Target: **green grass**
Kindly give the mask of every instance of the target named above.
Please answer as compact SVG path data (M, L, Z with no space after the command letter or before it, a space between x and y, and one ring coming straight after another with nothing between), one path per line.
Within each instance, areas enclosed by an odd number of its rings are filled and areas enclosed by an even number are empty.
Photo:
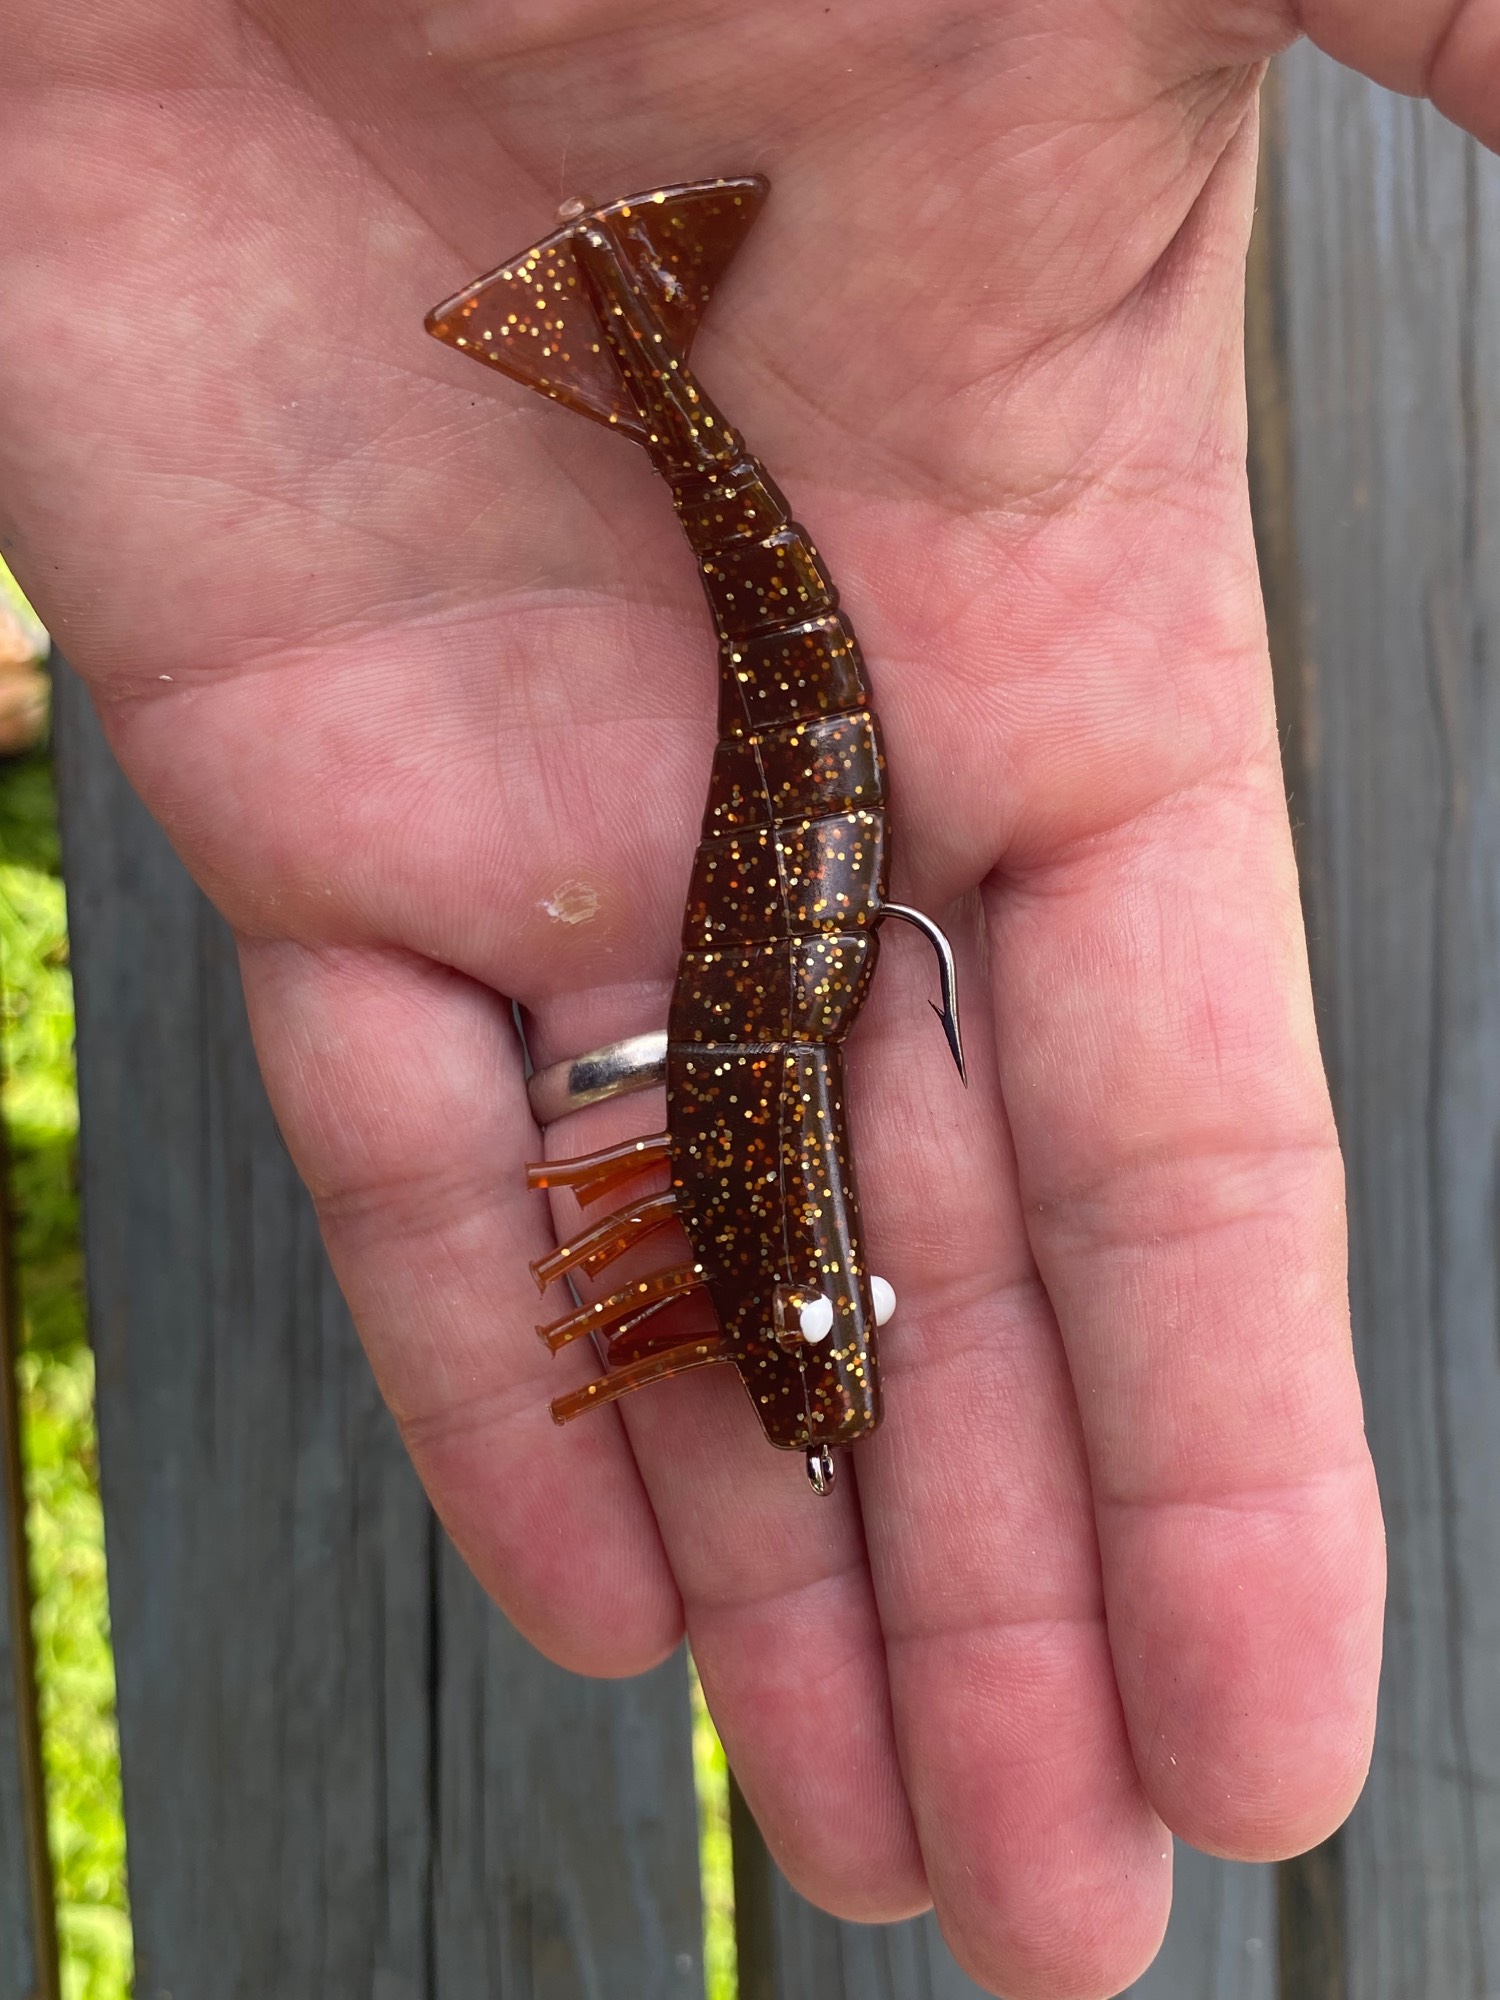
M49 760L41 754L0 764L0 1049L21 1324L20 1380L42 1730L65 2000L125 2000L131 1988L132 1946L126 1889L124 1835L93 1406L93 1362L86 1335L76 1183L77 1102L73 1055L73 1008L53 790Z

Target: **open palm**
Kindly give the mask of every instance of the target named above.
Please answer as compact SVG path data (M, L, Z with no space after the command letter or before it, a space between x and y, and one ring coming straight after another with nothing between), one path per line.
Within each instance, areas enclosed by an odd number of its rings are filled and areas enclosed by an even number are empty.
M1340 1167L1313 1031L1245 492L1238 316L1253 181L1256 63L1297 24L1268 0L830 6L588 0L95 0L67 9L19 0L0 33L0 524L10 559L90 685L124 765L237 933L265 1076L377 1371L435 1503L482 1580L539 1646L586 1672L639 1670L688 1632L739 1778L791 1879L844 1915L891 1918L935 1901L955 1950L979 1979L1015 1995L1112 1993L1150 1957L1167 1911L1171 1829L1217 1851L1269 1858L1317 1839L1348 1809L1367 1757L1381 1617L1381 1537L1347 1336ZM643 456L424 339L423 309L548 228L559 198L752 169L772 177L772 202L711 309L696 364L819 540L869 657L891 765L897 896L939 914L959 943L972 1088L961 1093L925 1001L931 967L916 939L892 938L850 1064L871 1257L901 1300L883 1344L887 1420L827 1505L809 1496L798 1455L773 1454L725 1370L669 1384L558 1432L546 1404L594 1364L540 1347L526 1263L552 1240L521 1163L537 1150L508 1003L524 1005L544 1060L662 1025L713 737L712 640L689 558ZM1329 6L1314 31L1385 78L1480 112L1476 66L1498 37L1475 0L1434 59L1439 10ZM550 1136L568 1152L654 1124L642 1101L584 1113Z

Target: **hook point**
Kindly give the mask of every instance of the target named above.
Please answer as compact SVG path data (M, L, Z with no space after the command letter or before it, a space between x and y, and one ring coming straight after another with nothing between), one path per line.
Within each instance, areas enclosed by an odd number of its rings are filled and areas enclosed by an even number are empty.
M905 906L887 903L881 906L876 917L877 922L893 917L912 925L927 938L938 958L942 1005L928 1001L940 1020L947 1043L964 1086L968 1085L958 1014L956 965L951 945L941 928L923 913Z

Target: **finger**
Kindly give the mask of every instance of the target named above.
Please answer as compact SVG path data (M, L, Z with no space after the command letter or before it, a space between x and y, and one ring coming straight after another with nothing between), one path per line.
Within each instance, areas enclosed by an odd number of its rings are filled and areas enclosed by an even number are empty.
M1114 1657L1139 1768L1163 1817L1194 1844L1261 1859L1295 1850L1326 1834L1352 1804L1368 1759L1379 1645L1382 1568L1377 1507L1353 1369L1345 1298L1341 1169L1316 1042L1278 761L1273 748L988 893L1004 1088L1013 1123L1030 1236L1064 1335L1092 1471Z
M1188 72L1261 61L1303 33L1331 57L1390 89L1429 99L1448 117L1489 146L1499 146L1500 6L1493 0L1377 0L1266 0L1247 6L1240 0L1161 0L1154 12L1153 41L1164 80L1176 81Z
M1405 0L1304 0L1295 10L1298 26L1329 54L1390 88L1429 98L1447 116L1491 147L1500 145L1500 114L1497 110L1497 86L1500 82L1500 6L1489 0Z
M684 1603L689 1636L705 1694L740 1785L783 1872L811 1901L855 1921L893 1921L927 1907L929 1898L894 1741L883 1647L853 1483L846 1473L826 1501L811 1492L800 1452L778 1452L768 1444L736 1372L724 1366L632 1392L620 1405ZM665 987L560 1000L541 1009L536 1027L541 1060L551 1060L657 1024L665 1017L668 994ZM663 1128L664 1094L659 1091L571 1115L547 1131L548 1154L566 1156ZM660 1235L611 1268L605 1288L686 1258L686 1242ZM586 1430L604 1413L589 1410L572 1428ZM558 1230L567 1236L575 1222L564 1204Z
M872 1264L894 1283L897 1310L880 1337L886 1413L882 1430L857 1453L860 1490L884 1632L901 1755L939 1918L960 1961L985 1986L1012 1995L1117 1993L1143 1970L1159 1944L1170 1896L1170 1841L1141 1789L1122 1715L1107 1635L1085 1457L1067 1367L1026 1236L999 1094L993 1033L980 1008L970 1005L966 1036L971 1087L962 1090L926 1004L933 970L914 940L887 938L876 995L857 1041L854 1093ZM960 940L960 990L968 999L983 991L984 968Z
M627 1442L613 1414L561 1433L551 1419L548 1398L588 1376L582 1356L551 1357L536 1337L525 1263L551 1246L545 1211L525 1190L524 1159L534 1131L527 1111L518 1048L505 1003L475 982L406 953L241 940L241 958L257 1050L283 1133L316 1202L326 1244L381 1385L437 1511L481 1582L523 1632L552 1657L581 1672L635 1673L658 1661L680 1638L680 1603Z

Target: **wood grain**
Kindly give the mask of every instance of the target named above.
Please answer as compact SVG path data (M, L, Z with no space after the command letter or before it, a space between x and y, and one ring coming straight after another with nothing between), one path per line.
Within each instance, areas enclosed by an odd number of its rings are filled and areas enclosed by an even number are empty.
M59 770L78 1004L84 1204L139 2000L335 1995L352 2000L696 1999L703 1987L685 1670L679 1660L632 1686L569 1682L514 1639L446 1549L374 1387L324 1260L309 1204L277 1137L253 1063L231 942L113 766L77 681L58 673Z
M1302 1905L1324 1942L1320 1966L1296 1965L1296 2000L1475 2000L1500 1992L1500 1244L1500 300L1500 166L1426 108L1384 94L1301 49L1285 62L1279 274L1285 326L1290 478L1300 596L1289 668L1299 710L1303 870L1322 1029L1348 1161L1356 1344L1390 1531L1391 1581L1386 1670L1374 1767L1364 1799Z

